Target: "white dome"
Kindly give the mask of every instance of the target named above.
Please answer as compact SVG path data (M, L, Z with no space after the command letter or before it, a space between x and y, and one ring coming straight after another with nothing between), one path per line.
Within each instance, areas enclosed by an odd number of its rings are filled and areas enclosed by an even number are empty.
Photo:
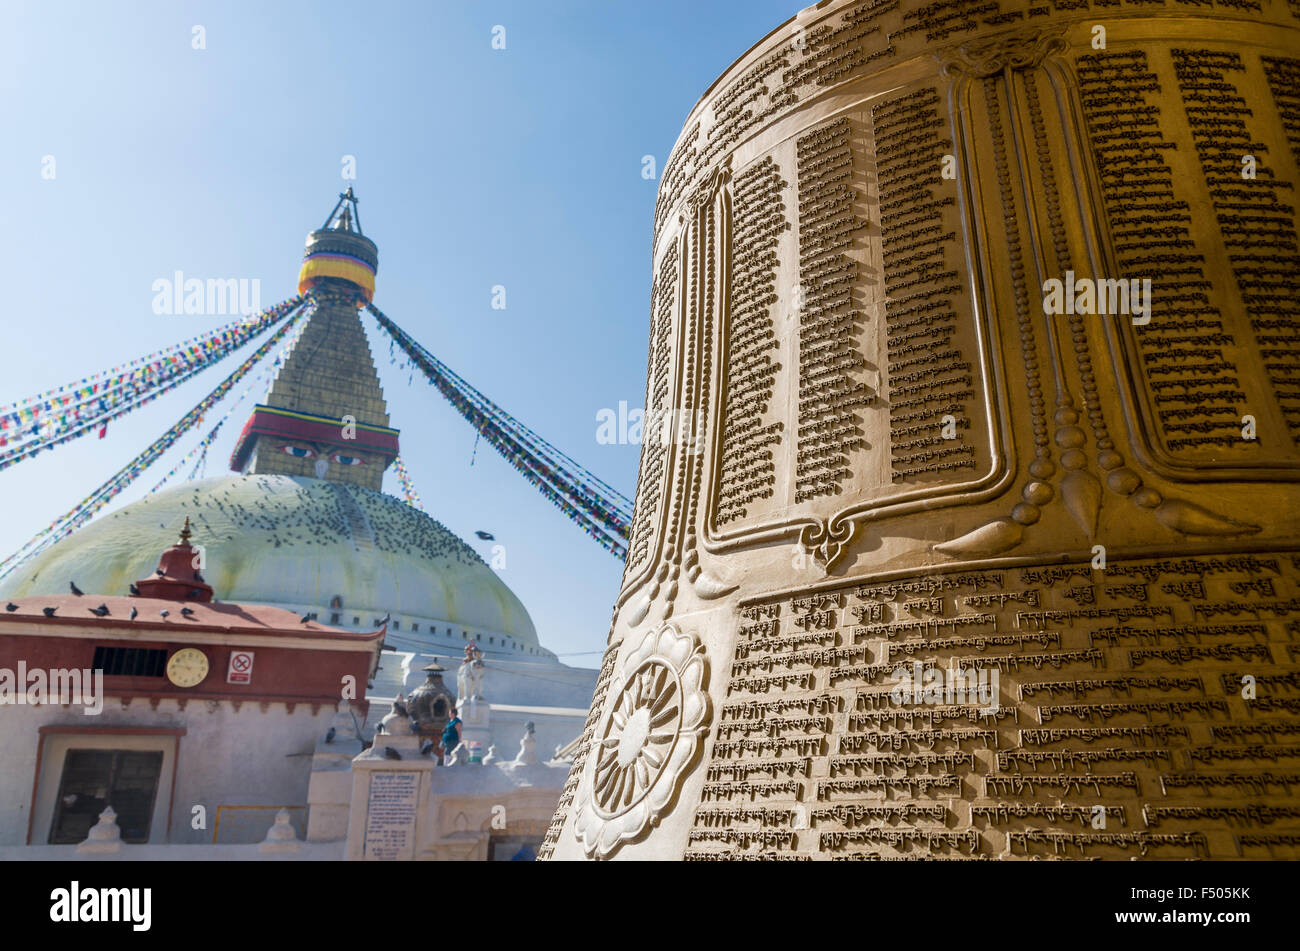
M0 582L0 597L67 593L70 580L87 593L126 594L130 583L153 574L163 549L175 543L187 515L191 521L193 545L204 547L204 577L223 601L327 608L336 596L344 614L361 616L364 625L385 614L437 620L478 632L504 634L527 648L539 646L532 620L517 597L469 546L432 518L393 497L354 486L307 478L272 475L236 475L189 482L154 494L94 522L51 547Z

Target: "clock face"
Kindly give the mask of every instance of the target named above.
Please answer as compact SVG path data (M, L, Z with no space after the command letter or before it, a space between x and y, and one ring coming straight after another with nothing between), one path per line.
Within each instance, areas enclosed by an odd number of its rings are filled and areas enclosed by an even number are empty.
M178 651L167 661L166 673L169 680L177 686L186 688L196 686L204 680L209 670L209 660L202 651L194 648L186 648Z

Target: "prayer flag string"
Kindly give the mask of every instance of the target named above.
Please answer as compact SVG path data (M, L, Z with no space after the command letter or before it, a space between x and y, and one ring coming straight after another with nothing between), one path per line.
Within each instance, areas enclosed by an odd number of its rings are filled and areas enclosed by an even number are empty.
M217 403L277 345L304 314L309 315L314 308L314 301L303 307L300 297L299 308L291 312L289 318L252 354L192 409L142 452L68 512L56 519L17 551L0 563L0 578L4 577L24 562L77 529L133 482L183 435L201 422L205 414Z
M620 558L626 559L631 514L624 505L628 501L620 493L603 493L598 487L604 484L489 400L446 367L374 306L367 308L396 344L442 394L504 458L546 497L604 548Z

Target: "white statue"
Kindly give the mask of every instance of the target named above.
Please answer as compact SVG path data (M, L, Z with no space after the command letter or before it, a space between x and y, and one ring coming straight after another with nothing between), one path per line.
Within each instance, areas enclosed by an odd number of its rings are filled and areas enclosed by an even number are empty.
M485 665L482 659L482 651L474 645L467 645L465 649L465 656L457 672L457 683L458 691L457 702L459 706L469 701L486 699L482 696L482 681L485 669Z

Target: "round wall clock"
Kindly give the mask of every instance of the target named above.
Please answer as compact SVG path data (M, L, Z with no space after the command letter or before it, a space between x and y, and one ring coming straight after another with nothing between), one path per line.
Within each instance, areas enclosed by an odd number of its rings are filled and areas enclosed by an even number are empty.
M166 673L169 680L177 686L186 688L196 686L205 679L209 671L209 660L201 650L194 648L185 648L178 651L169 658L166 667Z

